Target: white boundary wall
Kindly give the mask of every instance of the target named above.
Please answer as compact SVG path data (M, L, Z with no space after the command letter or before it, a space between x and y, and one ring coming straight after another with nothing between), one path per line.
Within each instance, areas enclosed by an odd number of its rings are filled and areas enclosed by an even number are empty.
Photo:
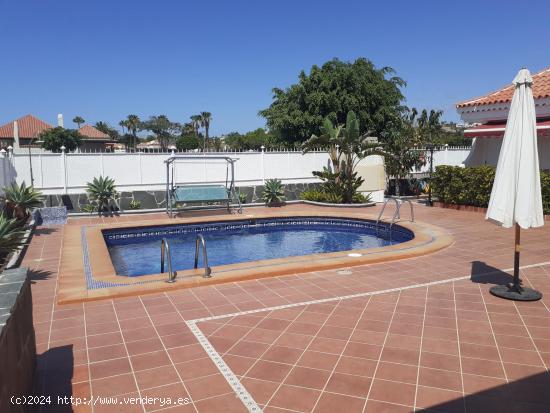
M164 190L166 183L166 166L164 161L172 155L169 153L45 153L29 155L24 153L6 154L0 160L0 184L2 188L11 181L31 183L30 162L32 162L34 186L45 194L83 193L87 182L99 175L114 177L118 191L153 190ZM315 170L321 170L330 163L327 152L311 152L304 155L299 151L293 152L268 152L208 153L207 156L226 156L239 159L235 164L235 174L236 186L248 186L261 185L266 179L280 179L285 184L319 182L311 173ZM176 161L174 168L175 183L183 184L226 183L227 163L222 160L186 160ZM194 155L191 153L179 153L183 155Z
M13 181L31 183L30 162L32 166L35 187L45 194L59 194L82 193L87 183L97 176L102 175L114 178L119 191L152 190L164 190L166 183L166 168L164 162L172 154L163 153L35 153L30 156L24 153L11 153L0 154L0 189ZM227 152L206 154L213 156L227 156L239 159L235 165L236 186L250 186L261 185L266 179L281 179L283 184L298 183L312 183L320 181L312 175L312 171L321 170L330 164L327 152L310 152L304 155L299 151L267 152ZM196 159L192 160L178 161L174 169L175 181L180 184L225 183L226 175L226 162L222 161ZM434 152L434 166L446 164L451 165L462 165L470 152L469 148L448 149ZM369 157L368 164L380 164L384 161L379 157ZM429 170L428 164L419 172L425 172ZM179 153L192 156L194 153Z

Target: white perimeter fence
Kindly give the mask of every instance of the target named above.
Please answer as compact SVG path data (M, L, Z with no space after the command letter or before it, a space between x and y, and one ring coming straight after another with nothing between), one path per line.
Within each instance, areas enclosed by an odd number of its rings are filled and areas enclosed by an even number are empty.
M147 190L164 190L166 183L166 167L164 162L172 153L40 153L26 154L9 152L0 157L0 189L13 181L31 183L31 164L34 186L45 194L59 194L82 193L87 183L97 176L108 176L115 179L119 191ZM312 176L312 171L321 170L330 163L327 152L310 152L304 155L300 151L267 152L238 152L206 153L207 156L226 156L239 159L235 165L235 178L237 186L247 186L260 185L268 179L280 179L285 184L318 182L318 179ZM206 159L186 159L175 163L174 170L175 182L191 184L208 183L225 183L227 171L225 161ZM444 150L434 152L434 165L461 165L469 154L469 148L448 148ZM193 155L193 153L176 153L180 155ZM430 170L427 164L421 172ZM379 162L371 159L368 163Z

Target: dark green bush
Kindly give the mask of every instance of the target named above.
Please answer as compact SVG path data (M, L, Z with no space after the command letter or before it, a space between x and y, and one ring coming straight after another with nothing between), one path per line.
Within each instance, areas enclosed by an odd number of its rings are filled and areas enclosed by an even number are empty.
M494 166L484 166L463 168L458 166L438 166L434 172L431 184L432 186L432 194L441 202L453 204L471 205L481 207L487 207L489 202L495 171ZM550 214L550 171L541 171L541 182L543 202L543 206L545 214Z

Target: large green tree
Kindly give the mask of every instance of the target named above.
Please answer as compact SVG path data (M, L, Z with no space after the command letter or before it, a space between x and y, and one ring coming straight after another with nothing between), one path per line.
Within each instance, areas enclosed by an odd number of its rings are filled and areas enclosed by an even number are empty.
M269 129L273 131L283 140L289 142L302 142L314 135L319 135L325 117L335 124L345 124L348 111L354 111L361 126L360 132L372 131L377 137L385 128L386 124L400 109L403 97L400 89L406 84L401 78L394 76L394 70L389 67L376 68L372 62L364 58L360 58L352 62L345 62L335 59L327 62L320 67L314 65L308 74L302 70L299 76L299 82L285 89L273 88L273 101L269 108L259 111L260 115L266 118Z
M175 139L175 135L181 131L181 127L178 123L170 121L166 115L160 115L158 116L150 116L148 120L140 123L139 129L143 130L147 130L155 134L155 138L158 139L160 145L163 150L167 150L169 143Z
M40 135L40 139L42 142L42 148L55 152L61 152L61 147L64 146L66 151L75 151L81 144L81 136L77 130L71 129L66 129L62 127L57 127L45 130Z
M273 136L262 128L258 128L258 129L248 132L244 135L237 132L233 132L226 135L224 139L224 144L232 150L258 150L263 146L266 148L271 148L275 146L276 142Z

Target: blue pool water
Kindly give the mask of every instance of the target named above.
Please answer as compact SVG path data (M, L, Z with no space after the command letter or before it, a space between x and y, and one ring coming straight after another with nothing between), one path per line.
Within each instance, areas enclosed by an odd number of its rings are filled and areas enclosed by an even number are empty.
M210 266L214 266L285 257L380 247L401 243L414 238L413 232L395 225L390 232L387 226L377 231L373 222L349 219L306 217L286 218L260 219L198 224L184 224L154 227L131 228L104 230L103 234L110 253L113 264L118 275L133 276L160 273L160 247L162 238L167 238L170 244L174 270L193 269L196 233L201 233L205 238Z

